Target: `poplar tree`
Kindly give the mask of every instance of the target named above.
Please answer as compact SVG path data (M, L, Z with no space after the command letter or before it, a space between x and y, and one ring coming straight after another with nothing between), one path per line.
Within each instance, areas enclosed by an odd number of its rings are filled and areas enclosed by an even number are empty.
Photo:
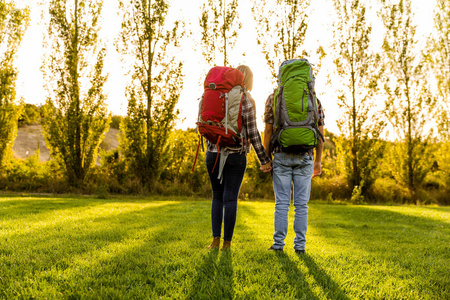
M121 0L120 5L122 17L122 30L118 47L123 59L132 68L128 71L131 78L126 91L126 96L128 100L127 115L121 126L122 136L120 140L120 146L130 169L140 181L142 185L151 188L159 178L163 168L165 168L169 137L179 113L175 108L183 85L182 74L182 63L176 58L178 42L182 37L179 28L181 24L177 21L172 24L165 24L169 8L168 1L160 0Z
M434 156L438 163L438 167L443 177L442 182L446 184L445 188L440 188L442 195L447 195L441 201L445 204L450 204L450 112L450 22L450 2L445 0L437 0L437 5L435 11L434 23L435 33L429 41L430 48L428 53L428 61L430 66L429 70L436 80L438 104L437 116L439 135L439 147Z
M347 176L351 188L357 187L362 189L363 193L375 180L375 173L380 155L380 144L378 140L385 124L377 117L378 113L374 99L377 88L380 70L379 65L379 56L370 49L372 28L366 18L366 6L358 0L333 0L336 19L334 26L334 41L330 52L335 54L333 59L337 75L333 81L333 85L337 87L338 104L340 108L342 117L338 121L338 127L342 135L338 139L339 148L338 159L341 171Z
M49 21L47 46L49 53L47 57L44 72L47 82L48 97L46 103L47 110L43 128L47 144L53 157L61 161L67 173L69 183L74 186L80 186L91 168L95 162L99 145L109 127L109 121L105 95L102 89L107 78L103 71L105 49L99 41L100 17L103 2L99 0L50 0L49 5Z
M435 37L430 42L432 48L428 56L431 66L431 71L435 76L437 84L437 95L439 99L439 105L441 108L439 116L440 126L440 134L443 138L448 139L450 138L450 59L450 2L446 0L437 0L437 4L435 12L434 24L436 33Z
M306 12L310 2L309 0L254 0L252 9L253 15L257 24L257 42L261 47L267 63L271 70L274 82L277 77L279 67L283 61L309 55L304 48L305 37L308 26L308 16Z
M17 71L14 66L14 62L19 46L29 22L29 13L28 9L17 9L14 2L8 1L0 0L0 170L6 155L12 148L17 131L17 122L20 114L16 99L15 82L17 78Z
M203 4L199 21L202 36L201 41L202 53L206 61L210 65L214 65L218 64L219 58L223 54L223 59L222 64L226 67L229 63L229 52L234 47L238 34L239 29L241 29L242 25L239 21L238 8L238 0L232 0L208 0Z
M390 162L386 167L392 169L392 174L396 180L404 184L410 191L412 200L416 200L416 193L431 166L429 162L428 148L426 142L431 133L425 127L432 120L432 113L435 103L434 98L430 96L427 86L428 81L424 67L424 56L418 48L418 41L416 35L416 26L413 22L414 16L411 10L410 0L401 0L391 5L385 0L380 0L383 5L381 15L386 28L386 33L383 45L384 63L386 69L384 90L386 94L385 109L385 114L393 128L397 138L396 148L394 152L402 154L397 157L395 162Z

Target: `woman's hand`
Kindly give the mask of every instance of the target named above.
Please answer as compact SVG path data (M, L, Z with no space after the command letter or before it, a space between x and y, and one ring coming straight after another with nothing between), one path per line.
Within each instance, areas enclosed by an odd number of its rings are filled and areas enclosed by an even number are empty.
M262 165L261 165L260 169L264 172L270 172L272 169L272 164L270 161L269 163Z

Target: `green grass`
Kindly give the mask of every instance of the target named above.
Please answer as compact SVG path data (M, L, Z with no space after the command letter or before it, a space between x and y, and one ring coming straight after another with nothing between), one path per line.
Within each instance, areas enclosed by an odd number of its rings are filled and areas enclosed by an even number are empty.
M450 207L353 206L310 203L310 211L306 255L296 255L293 250L292 214L284 253L276 253L266 250L272 243L274 203L270 202L239 202L237 223L231 251L209 251L205 248L211 242L210 223L210 202L181 198L123 198L101 199L80 197L0 196L0 299L450 299Z

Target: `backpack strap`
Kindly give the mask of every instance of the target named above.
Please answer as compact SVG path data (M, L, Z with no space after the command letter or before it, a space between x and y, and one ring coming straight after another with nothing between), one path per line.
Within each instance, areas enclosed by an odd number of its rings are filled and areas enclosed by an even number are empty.
M216 145L216 146L218 149L218 150L215 162L212 170L211 173L213 173L215 169L218 159L220 151L221 151L220 148L219 144L222 136L220 134L217 142Z
M281 126L278 125L278 123L281 118L281 103L279 95L283 94L283 86L279 86L278 96L277 94L278 100L275 109L274 120L273 127L277 129L272 133L271 139L269 147L269 152L271 153L274 151L275 147L278 142L278 136L281 130ZM275 99L275 93L274 95L274 101Z
M311 99L313 100L312 102L314 115L316 120L319 120L318 108L314 90L312 82L308 82L308 86L310 93ZM323 143L324 141L325 143L324 137L320 131L317 125L317 123L315 123L314 128L317 132Z
M199 149L200 147L200 143L201 137L199 137L199 140L197 148L195 157L194 162L192 168L191 172L192 170L192 172L194 171L194 167L195 167L198 156ZM202 145L203 147L203 142Z
M223 170L227 159L230 152L226 149L228 148L222 148L218 153L218 157L220 152L220 158L218 175L217 179L221 180L220 181L220 184L222 184L223 180ZM217 163L217 159L216 157L216 161Z

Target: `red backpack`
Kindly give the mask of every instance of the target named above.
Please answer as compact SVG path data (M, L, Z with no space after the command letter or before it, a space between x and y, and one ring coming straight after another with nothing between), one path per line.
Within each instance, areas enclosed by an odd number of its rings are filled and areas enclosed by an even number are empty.
M233 68L217 66L212 68L208 73L204 82L204 93L199 105L199 112L197 126L199 134L218 147L220 153L220 147L242 147L244 140L242 125L242 102L244 94L244 77L243 73ZM197 158L200 145L200 139L199 141L194 166Z

